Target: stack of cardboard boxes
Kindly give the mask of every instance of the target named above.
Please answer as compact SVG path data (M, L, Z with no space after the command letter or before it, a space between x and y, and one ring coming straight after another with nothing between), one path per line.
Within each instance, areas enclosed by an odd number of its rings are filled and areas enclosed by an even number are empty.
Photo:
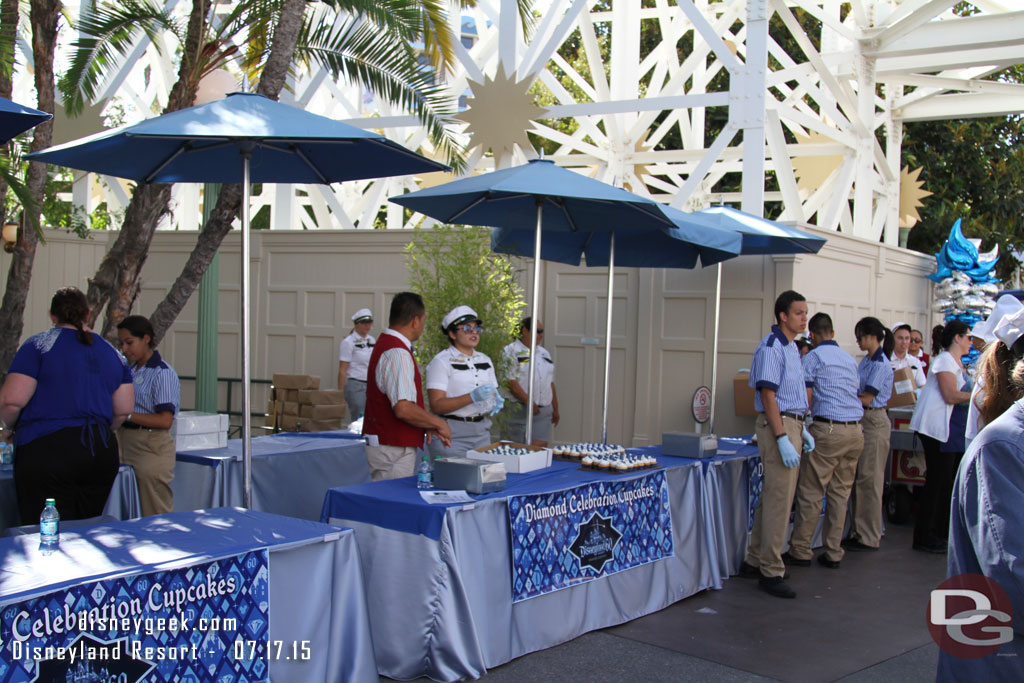
M341 429L345 411L343 392L338 390L319 390L320 381L319 377L306 375L276 374L272 378L276 399L268 403L267 425L276 427L283 431L298 432L314 432Z

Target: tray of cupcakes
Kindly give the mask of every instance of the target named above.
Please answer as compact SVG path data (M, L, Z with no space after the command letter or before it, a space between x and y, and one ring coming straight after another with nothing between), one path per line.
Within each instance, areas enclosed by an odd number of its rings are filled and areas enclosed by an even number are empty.
M621 445L592 443L581 442L553 447L553 458L581 463L581 469L620 474L632 473L638 470L654 468L658 466L656 459L651 456L627 453L625 448Z

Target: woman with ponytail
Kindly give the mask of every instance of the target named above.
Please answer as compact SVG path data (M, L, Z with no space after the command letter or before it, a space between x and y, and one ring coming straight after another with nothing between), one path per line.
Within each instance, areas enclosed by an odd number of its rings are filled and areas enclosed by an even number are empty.
M948 528L949 498L959 456L962 452L943 452L944 444L963 440L963 433L958 434L950 427L955 405L966 404L970 397L970 392L961 358L969 352L972 345L969 326L963 322L954 320L933 330L933 355L930 372L911 419L910 428L916 432L924 448L926 463L925 484L922 489L914 532L913 549L940 554L947 552L945 538Z
M876 551L880 545L882 529L882 495L884 487L886 461L888 456L891 428L886 409L893 387L893 372L888 356L894 345L893 335L876 317L864 317L855 325L855 334L858 347L867 353L859 365L859 397L864 408L862 423L864 447L858 462L853 494L853 512L850 535L844 545L848 551Z
M124 359L106 340L85 328L88 311L85 295L73 286L59 289L51 300L50 315L54 328L32 336L19 348L0 391L0 418L15 431L14 476L22 525L35 523L48 498L54 498L62 519L79 519L100 516L119 467L117 442L112 432L132 410L134 398L132 376Z

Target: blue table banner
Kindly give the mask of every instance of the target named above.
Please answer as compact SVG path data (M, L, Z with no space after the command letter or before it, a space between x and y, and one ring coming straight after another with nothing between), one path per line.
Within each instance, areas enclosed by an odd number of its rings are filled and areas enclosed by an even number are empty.
M764 468L760 456L748 460L748 532L753 529L755 513L763 490L764 482Z
M11 683L34 681L246 681L268 681L269 556L265 548L209 562L178 568L89 582L21 601L0 605L0 681Z
M512 579L513 601L517 602L635 567L674 555L671 517L665 471L658 470L639 477L593 482L553 492L508 497L508 509L512 539Z

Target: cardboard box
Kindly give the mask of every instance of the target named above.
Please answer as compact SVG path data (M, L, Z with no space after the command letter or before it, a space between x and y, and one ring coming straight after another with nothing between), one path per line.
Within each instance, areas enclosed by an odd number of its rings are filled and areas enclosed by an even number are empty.
M277 390L277 400L284 402L298 402L298 390L292 389L286 390Z
M907 367L894 371L893 384L893 391L887 406L889 408L902 406L915 405L916 399L915 389L917 388L913 376L913 372L911 368Z
M345 404L337 405L319 405L303 404L299 403L299 413L301 417L317 420L322 420L335 418L339 420L344 417L346 409Z
M299 416L299 408L300 404L296 402L286 401L283 404L283 415Z
M278 424L282 431L293 432L313 432L337 430L342 428L341 419L339 418L320 420L315 420L293 415L284 415L279 418Z
M272 382L275 388L282 390L292 389L296 390L303 389L319 389L320 383L320 378L316 376L293 374L284 374L274 373L272 376Z
M551 466L552 454L552 449L530 446L517 442L501 441L483 447L479 450L469 450L466 454L466 458L504 463L506 472L513 473L523 473L545 468ZM488 454L482 452L503 445L529 449L532 453L520 456L503 456Z
M298 390L296 399L300 404L323 405L340 405L344 406L344 392L340 390Z
M755 389L749 386L750 372L745 370L737 373L734 379L734 399L735 415L739 417L747 417L756 416L757 412L755 408Z

